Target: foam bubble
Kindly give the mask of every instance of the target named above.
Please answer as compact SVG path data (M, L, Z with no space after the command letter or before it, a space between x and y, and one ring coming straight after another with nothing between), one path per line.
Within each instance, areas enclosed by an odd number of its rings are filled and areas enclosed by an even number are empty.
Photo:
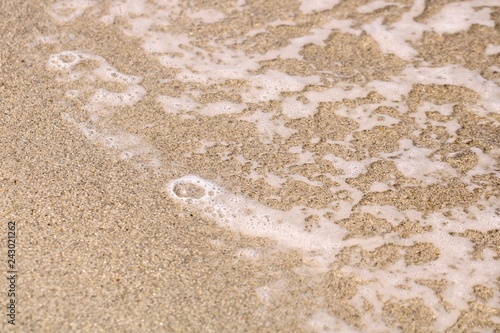
M84 58L83 54L79 52L69 51L63 51L63 52L49 56L48 65L49 69L54 70L64 71L71 70L75 66L80 63L81 63Z

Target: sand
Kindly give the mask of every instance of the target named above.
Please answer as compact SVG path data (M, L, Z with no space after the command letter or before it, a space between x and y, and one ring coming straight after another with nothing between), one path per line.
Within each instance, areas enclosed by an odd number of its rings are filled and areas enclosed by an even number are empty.
M0 4L0 206L3 270L7 273L7 221L16 221L16 314L14 326L5 314L0 321L1 332L439 332L495 332L499 330L500 264L498 149L500 145L499 117L497 99L485 106L483 115L470 106L481 104L482 93L462 84L413 84L402 102L408 113L383 105L377 111L382 123L372 126L343 112L389 100L377 92L319 103L311 116L297 118L280 114L282 99L292 96L306 101L340 83L363 87L373 80L392 81L410 65L429 64L436 67L453 64L481 74L498 91L498 53L484 55L488 45L500 45L500 8L489 6L493 26L477 24L457 33L427 32L411 45L419 55L411 60L382 50L373 36L336 31L321 43L307 43L300 51L303 60L278 58L262 62L252 75L272 70L306 78L321 72L335 73L329 82L326 74L318 83L281 92L277 98L247 103L244 91L249 83L237 78L209 83L180 80L177 68L161 65L154 52L145 52L141 38L125 35L126 18L117 18L110 25L99 20L111 2L96 3L74 19L62 23L50 16L52 2L5 1ZM296 2L265 1L248 3L241 14L232 11L232 18L198 26L187 16L179 13L168 32L194 36L193 45L210 50L212 39L237 38L254 29L267 29L268 34L248 34L233 48L247 54L262 54L285 47L289 41L327 23L330 18L355 20L354 30L384 14L385 25L398 21L411 4L406 1L364 15L356 10L367 1L345 1L331 11L306 14ZM261 237L228 228L193 205L180 205L164 188L169 181L191 173L210 180L229 192L278 211L288 211L297 206L306 207L303 220L305 232L313 232L328 222L343 232L332 256L291 247L272 237ZM136 103L95 110L94 130L115 135L114 141L131 134L141 138L131 147L144 149L133 158L122 158L128 149L107 145L81 128L89 119L88 102L97 88L123 92L130 86L96 80L92 90L85 90L90 81L69 83L47 64L50 57L70 49L100 56L122 73L139 76L145 92ZM393 154L408 137L418 149L427 149L453 174L408 176ZM459 267L469 262L489 266L488 281L481 283L481 271L453 271L452 244L439 242L439 226L460 245ZM157 95L196 98L199 109L166 112ZM424 102L453 106L453 114L428 109L425 129L415 115ZM399 270L418 273L390 286L392 296L384 297L383 277L398 274ZM214 103L245 104L244 111L208 116ZM415 211L415 217L388 218L362 209L375 206L398 212ZM214 8L227 15L233 2L192 2L193 8ZM449 264L457 279L432 276L432 263ZM428 3L418 20L428 22L447 2ZM367 161L358 173L348 177L338 157L347 162ZM260 120L273 113L275 129L259 129ZM98 58L77 65L77 70L90 74ZM8 303L8 280L0 283L2 305ZM294 20L296 25L265 26L274 20ZM305 150L316 156L312 163L299 163ZM345 202L350 207L346 216L337 218L343 210L334 202ZM37 42L38 36L57 36L56 42ZM466 290L456 280L478 280ZM75 99L66 97L69 89L82 91ZM436 122L457 124L455 132ZM468 174L484 161L481 173Z

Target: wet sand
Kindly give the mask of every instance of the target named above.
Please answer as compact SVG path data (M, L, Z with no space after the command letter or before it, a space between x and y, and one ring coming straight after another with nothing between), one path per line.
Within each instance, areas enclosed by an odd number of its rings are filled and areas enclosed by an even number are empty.
M246 104L244 111L210 116L197 111L166 112L157 98L159 94L178 98L196 89L199 107L221 102L244 103L243 82L237 79L207 84L179 80L175 67L162 66L154 53L145 52L140 38L127 36L120 28L127 25L123 17L108 25L98 20L111 3L95 4L73 20L62 23L50 19L51 3L28 3L7 0L0 5L0 208L2 244L7 243L7 221L16 221L16 326L9 324L6 314L0 322L2 332L310 332L381 331L402 332L491 332L499 330L500 257L498 151L500 143L498 106L479 115L471 106L481 104L482 93L460 84L413 84L403 103L408 113L383 105L376 113L383 121L398 120L393 123L362 128L363 120L355 120L341 112L388 99L377 92L318 104L313 114L306 117L280 115L273 118L279 129L260 131L258 119L281 109L281 100L296 93L282 91L279 102L269 100ZM342 83L363 86L374 80L390 81L410 64L457 65L478 73L498 86L498 73L490 70L499 60L499 54L485 55L487 44L500 45L500 8L490 11L494 27L477 24L456 34L426 33L413 45L420 57L408 61L382 49L369 34L355 35L337 31L322 44L313 42L301 48L302 61L277 59L261 62L255 73L273 70L304 77L332 70L338 77L299 89L303 99ZM164 188L169 181L190 174L211 180L229 192L278 211L288 211L299 205L305 207L304 231L322 229L326 220L343 233L332 257L283 245L279 239L257 237L225 227L193 205L181 205ZM146 93L135 103L95 110L95 131L114 134L117 141L129 134L140 136L141 153L125 159L126 148L109 148L100 136L86 135L81 124L90 123L89 101L96 88L124 92L129 86L95 79L92 90L85 90L90 81L66 81L47 64L51 56L69 49L100 56L122 73L139 76ZM328 21L329 16L357 21L354 27L370 22L383 10L364 16L355 9L367 2L343 2L334 13L302 14L294 1L285 12L299 26L280 26L266 35L252 34L235 47L245 53L266 53ZM432 262L449 263L450 244L431 236L440 224L467 254L457 262L475 262L492 267L488 274L496 279L474 285L472 290L454 290L454 281L432 276ZM433 161L447 164L454 174L409 177L391 154L401 149L401 140L410 138L416 146L440 156ZM210 39L238 33L233 20L193 27L191 21L180 14L172 29L196 35L197 47L211 49ZM282 2L249 3L251 16L231 12L244 31L261 28L281 13ZM417 274L392 287L403 296L372 299L365 295L382 295L381 276L390 276L400 268ZM417 112L424 102L453 106L452 114L428 110L426 128L420 127ZM401 212L414 211L418 218L399 217L393 220L361 208L377 206ZM369 161L358 174L347 176L337 157L345 161ZM385 23L395 22L410 5L401 0L401 6L386 8ZM445 5L429 3L419 20L425 21ZM101 57L75 66L83 73L91 73ZM348 216L336 219L342 211L335 203L343 200L352 203ZM207 5L200 2L191 6L216 8L224 13L225 2ZM469 174L484 157L488 162L476 176ZM437 325L435 319L446 312L454 321ZM7 303L8 281L3 278L1 302ZM38 37L58 35L56 42L36 43ZM313 162L299 163L305 150L314 154ZM454 133L435 123L457 122ZM425 297L412 296L416 285L425 290ZM462 279L475 279L482 272L471 270ZM82 91L76 98L67 98L69 89ZM429 223L432 214L440 214L441 222ZM4 245L4 268L7 272L7 249ZM255 121L240 120L258 114ZM373 317L379 327L369 327ZM337 143L347 139L349 146ZM458 298L461 305L449 303ZM273 185L272 174L280 185ZM343 186L349 190L331 190Z

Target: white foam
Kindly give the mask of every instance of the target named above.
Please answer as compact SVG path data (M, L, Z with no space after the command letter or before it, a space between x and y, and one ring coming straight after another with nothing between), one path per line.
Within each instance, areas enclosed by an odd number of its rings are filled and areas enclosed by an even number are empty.
M199 103L195 102L193 99L188 96L184 95L182 97L176 98L169 96L161 95L157 98L162 104L166 112L177 114L183 111L187 112L194 111L198 106L199 108Z
M331 9L341 2L339 1L341 0L301 0L301 4L300 9L303 13L308 14L314 12L318 12Z
M33 43L32 41L29 45L33 47L33 46L37 46L43 44L55 44L59 42L60 35L56 34L52 34L54 35L44 35L35 37Z
M483 175L494 174L498 176L500 175L500 169L498 161L500 156L500 148L495 149L488 154L485 154L481 149L473 146L470 150L474 153L477 159L477 162L475 166L467 172L464 178L464 183L468 184L468 189L470 190L481 187L473 181L473 177Z
M390 25L384 24L380 17L367 24L363 25L363 30L369 34L376 40L383 52L388 53L392 53L405 60L411 60L419 54L407 41L415 41L422 37L423 33L427 31L433 31L440 34L447 33L449 34L467 30L474 24L478 24L490 27L494 27L494 23L491 17L491 9L487 8L479 8L483 6L495 6L499 4L494 0L484 0L457 2L446 4L440 11L423 23L416 22L415 18L423 12L425 5L423 0L416 0L410 10L402 15L400 20Z
M393 153L383 153L380 155L386 158L392 157L398 169L404 176L417 179L426 184L431 184L439 182L445 177L454 177L458 176L456 170L447 163L445 162L435 160L436 157L430 158L433 150L425 148L416 147L410 139L401 139L399 142L400 146L399 150Z
M142 77L124 74L120 72L113 67L102 57L88 53L79 51L64 51L50 56L47 65L50 70L63 71L68 74L72 74L67 72L73 71L76 66L86 61L95 61L100 65L94 69L85 74L92 77L90 79L98 78L104 81L126 84L138 84L142 82Z
M46 66L51 70L60 72L62 82L68 82L79 81L88 83L87 87L82 89L89 91L95 91L88 99L83 108L88 114L88 119L84 121L78 121L69 113L64 113L62 118L77 127L86 138L96 144L100 144L115 152L119 158L127 160L135 160L137 166L157 169L161 164L161 160L156 150L139 135L128 133L108 125L110 119L118 108L136 105L146 94L146 90L140 85L142 77L130 75L121 72L112 66L103 58L99 56L79 51L65 51L51 55ZM101 88L94 88L96 81L109 82L121 84L126 87L125 92L116 92ZM75 67L84 61L92 61L98 66L87 70L76 71ZM66 93L67 97L72 99L81 96L81 90L68 89Z
M402 15L401 19L391 25L383 25L381 17L376 19L370 23L364 25L363 30L376 40L383 53L392 53L405 60L410 60L419 53L407 43L408 39L412 41L418 39L423 33L425 29L424 25L418 23L413 19L423 12L425 5L423 0L416 0L410 10Z
M344 333L359 332L358 330L351 326L341 319L336 317L332 316L325 311L317 310L309 319L307 324L311 328L316 332L321 333L335 333L342 332Z
M302 54L305 45L310 44L316 44L322 46L326 46L325 42L331 34L333 30L339 30L342 32L358 36L362 33L362 30L356 29L351 26L355 23L351 20L343 20L331 19L320 27L311 29L308 34L295 38L290 39L290 44L287 45L279 49L271 49L262 56L252 55L252 57L261 58L260 60L267 60L279 58L283 58L283 55L286 55L286 58L304 60Z
M271 143L275 135L278 135L284 138L289 138L292 134L297 132L297 130L286 127L285 123L282 119L277 119L275 113L269 112L266 113L259 110L250 115L238 119L253 123L261 134L260 141L266 144Z
M250 236L270 238L287 247L302 249L308 251L318 250L334 252L342 239L343 233L340 228L332 224L322 223L321 217L325 212L297 206L289 211L276 210L242 196L233 194L212 182L193 175L188 175L172 181L165 188L172 199L200 212L204 217L215 220L222 227L238 231ZM320 227L307 230L304 225L305 218L313 213L318 214Z
M410 60L414 58L418 53L418 52L405 41L405 37L398 33L392 30L388 29L386 25L383 24L383 18L378 18L370 23L363 25L363 29L377 42L382 52L386 53L390 53L394 54L400 58L406 60Z
M333 163L335 167L344 171L345 178L356 178L361 174L366 172L366 168L367 164L369 164L371 160L361 161L347 161L341 157L331 154L327 154L322 158Z
M212 9L203 9L205 10L191 11L187 11L187 15L192 18L200 20L205 23L214 23L219 21L225 18L226 16L225 14L219 11Z
M500 45L490 45L492 44L488 45L485 51L485 55L490 56L490 55L494 55L500 53Z
M493 20L491 20L491 8L476 8L482 6L489 5L494 6L499 4L495 1L467 1L465 2L455 2L447 4L435 15L426 22L427 29L431 29L440 34L446 33L449 34L467 30L474 24L482 25L490 27L494 27L495 25Z
M134 105L145 96L146 90L140 85L142 77L124 74L112 66L102 57L88 53L77 51L64 51L50 56L47 65L50 70L62 72L62 79L66 81L71 81L86 80L91 83L97 80L101 80L105 82L111 82L123 84L127 86L126 92L114 92L101 88L97 89L84 107L91 113L91 116L95 114L102 114L104 110L108 111L112 108ZM75 71L76 66L87 61L92 61L98 64L96 68L85 71ZM75 93L69 91L69 97Z
M349 118L355 121L359 124L357 131L371 130L377 126L384 126L389 127L400 122L400 120L390 116L383 114L376 113L375 110L379 108L381 104L374 104L362 105L354 108L350 107L343 107L335 111L336 114L344 117Z
M94 95L89 99L89 104L87 108L89 110L98 111L105 107L116 107L134 105L145 96L146 90L142 87L137 85L129 87L126 91L122 93L114 92L109 91L105 89L98 89Z
M357 12L364 14L372 13L373 12L377 10L385 8L389 6L396 6L400 7L401 6L399 3L395 2L388 2L381 0L377 0L361 6L357 8Z
M371 192L384 192L390 190L390 186L388 186L388 184L380 182L373 182L369 190Z
M295 97L288 97L283 100L282 104L283 110L283 114L287 117L291 119L298 119L308 117L314 115L317 111L317 103L312 103L310 102L306 104L299 100Z
M255 249L251 248L242 248L237 251L236 254L237 257L243 257L249 259L254 259L252 260L258 259L261 257L261 253Z
M48 62L48 68L52 70L66 71L70 70L85 59L85 55L84 53L69 51L63 51L63 52L50 56Z
M338 86L320 92L316 91L308 91L303 94L314 105L319 105L320 102L337 102L341 101L345 99L355 99L359 98L364 97L370 92L370 89L366 87L362 87L355 85L345 85L339 84Z
M340 86L321 92L310 91L304 94L309 100L315 103L326 101L340 101L344 98L349 99L354 99L366 96L370 92L374 91L385 97L384 101L379 102L376 106L385 106L395 108L401 113L408 113L408 106L405 101L414 84L463 86L477 92L481 99L476 103L467 105L469 110L480 116L485 118L498 125L500 124L491 114L500 113L500 91L496 83L481 76L479 72L455 65L447 65L440 67L428 67L422 66L417 68L409 64L400 75L391 77L391 81L381 81L375 80L368 83L363 87L354 85L344 87ZM349 109L340 109L338 113L357 121L361 118L360 125L368 129L373 127L380 118L375 118L369 113L365 115L369 118L363 117L363 110L370 106L364 105L354 108L354 113ZM444 115L450 115L452 106L441 105L434 108ZM387 123L378 123L386 126L398 122L394 117L382 116ZM429 103L420 106L420 111L427 111L423 108L433 106ZM456 125L450 124L449 130ZM420 120L424 117L422 113Z
M104 81L109 82L113 82L133 85L141 83L143 78L139 76L128 75L118 71L118 70L110 65L101 57L90 57L101 62L101 66L97 67L93 72L97 77ZM86 56L90 58L88 54Z
M147 5L147 1L143 0L118 0L113 2L109 8L109 14L103 16L101 19L102 22L108 24L112 24L118 16L124 16L137 17L143 14L150 16L153 20L149 19L148 25L151 26L152 22L156 19L163 18L161 14L169 11L156 11L154 9ZM177 7L177 0L173 0L169 1L170 5L168 9L174 11L173 9ZM157 15L152 15L155 11Z
M215 116L225 114L230 114L241 113L246 107L245 105L233 103L225 101L221 101L223 102L209 103L198 110L200 114L208 116Z
M88 122L78 122L69 113L63 113L62 115L63 119L78 128L85 138L95 144L100 144L116 153L119 158L124 160L139 159L138 165L149 167L156 169L161 166L161 161L155 149L150 145L140 136L115 129L109 128L100 129Z
M471 89L477 92L481 99L477 107L471 109L478 115L489 119L488 113L500 113L500 103L497 102L500 100L500 90L495 83L484 78L476 71L471 70L455 65L447 65L442 67L422 67L416 68L412 66L407 67L403 72L403 76L406 82L411 82L424 84L451 85L463 86Z
M438 121L432 120L427 117L427 112L438 112L444 116L451 116L454 111L455 104L447 104L439 105L427 101L418 106L417 111L412 112L410 116L414 118L416 123L420 128L424 129L428 128L428 124L432 126L440 127L444 127L448 133L452 137L447 140L447 142L451 143L455 141L457 137L457 132L461 127L457 119L453 119L448 121Z
M316 164L316 154L313 152L304 149L302 145L298 146L294 146L289 148L288 152L297 156L297 161L296 161L285 166L287 169L294 166L303 166L309 164ZM300 174L291 174L290 179L298 180L310 185L320 187L325 185L320 181L313 181L306 177ZM319 174L315 174L316 177Z
M59 23L66 23L76 19L82 15L90 7L94 6L95 2L91 0L63 0L65 1L60 1L53 4L47 9L47 13L55 20Z
M305 88L306 85L316 84L320 84L319 77L307 77L293 76L276 70L269 70L264 74L260 74L252 76L250 89L242 94L245 101L250 102L277 100L281 100L280 96L282 92L295 92L300 91Z
M310 131L311 137L295 136L291 147L285 145L291 161L276 171L250 158L243 149L233 160L245 166L247 180L265 182L279 193L290 191L287 182L331 192L331 202L322 210L297 205L286 211L277 210L241 195L236 195L214 182L192 175L173 180L164 188L173 201L226 229L250 236L267 238L275 242L278 249L303 249L303 267L296 269L307 278L316 278L329 271L340 249L354 248L350 263L340 268L341 272L359 277L358 293L348 302L359 311L365 328L378 332L390 331L383 321L383 305L388 302L421 297L437 318L431 330L444 331L454 324L462 311L466 311L474 297L472 289L476 283L498 289L493 283L499 274L494 251L486 248L480 253L484 259L473 261L474 242L457 234L471 230L484 233L499 227L498 202L493 184L486 188L481 177L498 176L499 149L483 150L472 145L469 149L478 161L464 176L444 161L451 156L438 156L435 149L419 147L409 138L401 138L398 150L367 158L354 157L354 135L380 126L391 127L401 122L399 115L412 126L410 134L417 136L430 126L442 127L450 137L446 144L455 143L460 125L452 112L459 101L443 105L423 101L409 110L408 96L416 84L464 86L476 92L480 99L466 104L466 108L493 126L500 125L494 114L500 114L498 67L494 63L483 73L456 65L435 66L417 61L418 53L413 47L426 32L446 34L467 30L474 24L493 28L492 9L483 6L496 6L497 0L462 1L446 4L433 16L416 21L425 9L425 0L417 0L409 7L396 3L377 0L356 8L358 12L375 19L363 25L354 14L351 20L329 19L330 13L317 13L334 8L340 1L301 1L301 23L310 15L314 23L308 31L275 45L264 53L245 51L240 47L250 37L269 33L270 27L299 26L292 16L263 22L235 37L216 36L200 43L197 35L171 25L181 19L203 28L246 10L246 0L234 1L223 9L192 9L177 1L115 0L101 19L105 24L115 23L126 35L139 38L144 49L172 74L159 82L170 84L177 80L184 82L184 87L170 96L162 95L152 96L169 114L167 118L192 119L203 116L231 117L254 124L261 144L277 146L297 132L292 121L314 116L321 102L336 103L334 114L354 120L358 127L337 141L327 140ZM58 73L58 80L68 86L65 99L86 98L84 112L76 116L70 110L62 116L82 133L85 138L134 163L139 161L155 168L161 166L160 154L140 133L132 134L110 125L121 107L137 105L145 95L141 76L121 72L102 57L81 51L64 51L50 57L46 67ZM327 38L339 31L357 36L366 32L378 43L382 52L394 54L409 63L401 72L382 81L366 81L359 84L344 82L338 73L317 71L308 76L292 75L276 69L262 67L262 62L276 59L305 61L302 50L307 43L325 47ZM385 205L360 204L368 192L396 191L396 185L409 186L445 185L449 177L460 178L469 191L478 190L481 198L469 207L457 207L431 213ZM368 214L387 221L393 228L374 236L344 238L348 231L337 224L340 220L352 217L353 213ZM408 184L397 184L395 175L371 183L368 190L351 185L350 179L362 176L374 161L393 161L401 174L416 180ZM308 324L319 331L356 331L353 327L319 307ZM404 254L417 242L433 243L441 254L432 261L416 265L405 263ZM372 266L366 257L362 260L362 251L372 251L389 244L395 245L400 259L384 268ZM202 93L213 88L241 98L241 104L227 101L202 104ZM448 283L442 298L453 307L446 308L435 292L416 282L420 279L445 279ZM286 292L285 282L267 284L256 290L267 306L273 304L275 292ZM190 138L199 145L185 155L205 154L221 142ZM262 253L250 247L233 252L241 260L259 260ZM396 6L405 11L397 21L388 23L382 10L388 6ZM374 91L383 97L379 101L342 106L343 101L364 98ZM406 222L427 228L412 234L401 236L400 225ZM67 35L56 35L38 39L35 43L61 43ZM487 46L485 56L495 56L500 50L497 44ZM69 19L75 19L91 7L74 11L68 7ZM103 86L105 82L121 85L119 92ZM497 306L500 293L496 292L487 303ZM438 121L428 111L437 111L448 120ZM363 310L365 300L373 305L373 312ZM284 198L274 195L265 198L284 203ZM380 107L392 108L392 115L383 114ZM306 218L317 215L306 228ZM77 66L87 61L93 66ZM229 79L238 80L238 84L228 83ZM231 157L222 154L222 161ZM346 153L333 154L337 149ZM273 105L272 111L263 108Z

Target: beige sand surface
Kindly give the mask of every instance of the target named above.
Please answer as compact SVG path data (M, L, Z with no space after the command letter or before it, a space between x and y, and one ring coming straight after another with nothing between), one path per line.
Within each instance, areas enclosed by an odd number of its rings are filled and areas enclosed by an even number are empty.
M353 330L371 331L360 317L374 310L368 299L361 308L350 302L366 281L342 270L348 266L387 270L398 260L417 267L440 257L439 244L418 241L406 246L388 241L372 250L355 246L343 247L327 271L309 275L300 250L282 248L270 239L251 237L221 227L200 213L175 203L163 189L167 181L191 173L216 181L234 193L241 194L275 209L286 210L298 204L320 209L345 194L328 190L335 182L317 174L341 172L326 161L294 167L295 171L330 185L319 188L289 179L281 188L247 178L250 166L222 156L243 154L265 166L257 172L285 175L284 166L294 159L288 149L301 144L318 155L333 154L352 161L398 150L398 140L411 136L417 145L438 151L457 172L458 176L442 183L427 186L402 174L393 162L384 159L370 164L366 173L346 181L364 193L359 205L391 205L401 210L414 209L424 214L472 205L485 196L499 198L500 182L494 173L479 177L481 187L471 190L461 180L478 162L472 146L487 152L500 146L499 128L467 109L467 104L478 101L477 93L465 87L436 85L415 85L407 98L409 109L415 109L424 101L457 105L453 117L461 126L457 139L447 144L450 135L442 128L433 125L414 136L415 118L398 113L399 124L389 127L381 126L354 133L353 150L330 144L326 140L342 140L358 127L354 121L333 112L343 106L355 107L382 99L375 93L363 98L321 104L314 117L282 121L297 131L288 140L276 135L272 145L265 145L252 123L239 120L240 114L191 119L166 114L155 98L155 92L175 96L189 85L179 81L175 84L160 84L161 78L175 78L175 70L159 65L157 59L143 50L139 39L126 36L117 25L105 25L97 20L98 11L87 10L82 17L66 24L53 24L47 14L48 3L7 0L0 3L0 211L2 255L0 271L6 271L7 221L17 221L17 312L15 328L8 324L6 314L0 317L0 332L301 332L314 331L305 324L319 308L345 323ZM121 107L119 115L108 119L106 125L143 136L163 158L160 171L140 163L138 167L86 138L60 114L69 112L76 121L83 121L86 95L67 101L63 99L67 84L56 80L57 73L47 70L47 58L63 50L84 50L100 55L123 72L144 76L143 85L149 93L133 107ZM348 82L358 84L375 79L386 80L400 72L407 62L391 54L382 53L374 40L365 34L359 37L340 32L331 36L324 45L309 45L303 49L304 62L279 59L262 64L261 72L269 68L296 75L335 70ZM437 66L460 60L461 65L493 77L499 73L485 73L492 64L500 62L499 56L483 56L487 43L500 44L500 10L497 6L492 15L496 25L492 28L477 25L462 33L443 36L427 32L415 48L422 54L422 60ZM476 298L449 328L450 332L499 332L500 307L487 302L499 298L500 282L492 282L495 287L476 285ZM398 240L434 231L431 226L408 220L397 224L359 211L336 223L347 231L345 240L392 234ZM420 298L385 302L382 321L394 332L432 332L437 313ZM255 2L250 23L246 13L241 14L239 32L228 22L192 30L189 20L176 22L176 29L189 30L200 39L243 32L280 16L282 1ZM296 10L300 27L284 28L244 41L237 47L246 52L264 52L328 19L330 12L308 16L299 14L298 6L291 0L288 12ZM500 229L483 232L471 229L456 236L469 238L475 248L470 260L481 260L486 248L500 256ZM222 86L201 86L200 104L234 99L238 103L239 81L225 82ZM344 1L335 14L340 18L358 19L358 26L373 19L370 15L362 16L354 10L364 1ZM422 279L417 283L432 289L444 308L453 309L444 296L446 280ZM403 185L384 192L369 192L372 182L394 181ZM58 43L32 45L37 36L63 33ZM199 139L219 142L204 154L188 154L200 147ZM280 107L271 103L255 103L245 113L259 109L269 112ZM429 2L421 21L439 9L446 1ZM387 8L386 22L399 18L398 6ZM8 284L4 278L0 284L0 300L5 304ZM315 228L317 216L304 220L305 228ZM258 259L240 253L243 248L259 253ZM398 112L387 107L379 113L391 116ZM447 121L437 112L428 115L437 121ZM122 87L106 83L101 87L119 91ZM224 2L214 1L209 5L224 10ZM203 7L207 3L195 0L191 5ZM323 137L317 144L308 143L316 136ZM335 60L349 64L336 69ZM108 3L103 2L96 7L104 11ZM309 91L327 89L310 85ZM155 123L147 132L144 127Z

